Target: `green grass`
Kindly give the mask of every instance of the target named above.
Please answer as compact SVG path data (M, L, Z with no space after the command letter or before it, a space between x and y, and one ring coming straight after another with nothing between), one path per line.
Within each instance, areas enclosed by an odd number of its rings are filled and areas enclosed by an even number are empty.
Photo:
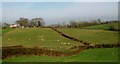
M59 28L58 30L64 33L74 37L81 40L86 41L90 43L118 43L118 32L116 31L117 32L113 31L101 30L94 30L84 29L80 29L66 28Z
M56 32L51 29L47 28L28 28L22 29L18 28L20 29L5 29L1 32L3 32L2 37L2 45L5 46L21 45L27 47L39 47L52 50L51 47L52 48L54 48L53 50L60 51L68 52L73 51L70 48L70 47L75 46L77 46L81 44L78 42L73 41L64 37L60 35ZM79 54L67 57L57 57L39 56L33 56L35 55L29 56L25 56L13 57L7 58L4 60L2 61L7 62L117 62L118 60L118 48L103 48L99 49L93 49L85 50L80 53ZM70 28L72 29L63 28L65 29L58 29L58 30L63 32L69 35L79 39L85 41L92 43L117 43L118 41L118 32L114 31L100 30L94 30L80 29L76 29ZM62 44L65 43L70 43L69 45L67 44Z
M2 29L2 34L4 34L10 31L15 30L13 29Z
M56 32L51 29L47 28L28 28L24 29L15 29L11 31L4 33L2 37L2 42L3 40L2 45L4 46L8 46L21 45L27 47L39 47L47 49L55 48L52 50L62 51L71 50L68 48L71 48L73 46L80 45L80 43L78 42L76 42L61 36ZM65 43L67 44L64 44ZM68 44L69 43L71 44Z
M7 62L117 62L118 60L118 48L104 48L106 49L102 48L100 49L91 49L83 51L80 53L79 54L67 57L56 58L56 57L41 56L24 56L14 57L8 58L2 61Z
M0 29L0 36L2 33L2 29Z
M118 24L118 22L114 23L111 23L107 24L97 25L86 27L83 28L92 29L99 29L108 30L112 27L111 26L116 30L118 30L119 29ZM120 25L120 22L119 23Z
M0 47L2 47L2 36L0 36Z

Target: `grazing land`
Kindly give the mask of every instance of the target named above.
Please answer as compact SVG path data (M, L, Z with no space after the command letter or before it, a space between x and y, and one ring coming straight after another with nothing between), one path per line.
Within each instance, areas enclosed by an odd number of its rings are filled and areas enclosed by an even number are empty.
M84 29L98 29L109 30L111 27L115 29L116 30L120 29L119 28L118 25L120 25L120 22L115 22L117 23L112 23L106 24L96 25L92 26L84 27Z
M27 64L31 63L32 62L42 62L43 64L47 64L44 62L54 62L51 64L59 64L59 62L80 62L76 64L78 64L81 62L87 62L85 63L94 62L101 64L98 62L107 62L113 64L110 62L117 63L119 62L119 54L120 42L117 40L120 40L119 36L120 36L119 30L120 32L119 24L120 26L120 21L118 18L118 12L117 6L118 8L118 3L116 2L104 2L99 2L91 3L93 2L88 3L80 2L76 2L79 0L73 0L70 2L48 2L19 2L21 3L15 2L10 2L12 3L6 2L0 3L1 5L2 3L3 14L3 18L0 23L0 59L1 57L0 62L2 62L6 64L16 64L16 62L24 62L26 63L19 63L22 64L26 64L27 61L28 62Z
M2 32L2 34L4 34L12 30L15 30L13 29L4 29L0 32Z
M74 41L64 37L60 35L56 32L49 28L26 28L22 29L18 28L20 29L3 29L2 38L3 42L2 45L5 46L10 46L21 45L27 47L39 47L45 49L58 51L65 52L70 52L74 50L69 49L73 46L78 46L82 44L79 42ZM91 49L85 50L80 53L79 54L67 57L58 57L40 56L34 56L36 55L28 56L24 56L14 57L7 58L2 61L7 62L47 62L45 61L52 62L117 62L118 60L118 48L102 48L98 49ZM60 28L56 29L64 33L81 40L86 41L90 43L118 43L118 36L117 38L118 32L116 31L98 30L79 29L70 28Z
M64 33L74 37L74 38L78 38L77 39L91 43L118 43L118 32L117 31L113 31L101 30L96 30L92 29L94 30L86 29L78 29L70 28L72 29L64 28L58 28L60 29L56 29L63 32Z
M56 32L49 28L28 28L26 29L14 29L10 30L9 28L9 30L7 29L3 30L3 36L2 41L3 39L3 44L1 45L6 46L10 46L21 45L27 47L38 47L46 49L50 49L60 51L70 51L69 47L70 49L72 46L76 46L81 44L78 42L73 41L64 37L63 37Z
M55 57L41 56L34 56L36 55L30 56L26 56L14 57L14 56L10 58L6 58L6 59L2 61L7 62L118 62L118 48L105 48L107 49L102 48L100 49L93 49L85 50L80 53L79 54L67 57Z

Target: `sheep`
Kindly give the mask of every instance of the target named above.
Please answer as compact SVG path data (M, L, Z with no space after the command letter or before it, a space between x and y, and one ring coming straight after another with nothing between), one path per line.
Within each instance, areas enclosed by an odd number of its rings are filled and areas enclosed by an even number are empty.
M31 40L30 37L29 40Z
M8 41L10 40L9 38Z
M66 43L69 45L71 43Z
M44 39L40 39L43 41L44 41Z

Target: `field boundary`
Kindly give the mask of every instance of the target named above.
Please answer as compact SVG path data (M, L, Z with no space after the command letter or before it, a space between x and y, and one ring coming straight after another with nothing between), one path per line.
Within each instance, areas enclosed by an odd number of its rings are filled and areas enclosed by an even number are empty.
M36 55L41 56L42 55L54 57L62 57L71 56L77 54L78 54L83 51L88 49L99 48L113 48L120 47L120 44L96 44L92 45L86 45L74 46L70 48L73 49L77 49L71 52L63 52L48 50L37 47L30 48L21 46L14 46L2 47L2 59L3 59L13 56L29 55Z
M107 46L116 46L120 47L120 43L112 44L96 44L85 42L76 38L73 37L64 33L59 31L56 29L52 27L49 27L58 33L62 36L75 41L82 43L82 44L92 46L90 45L94 46L92 45L97 46L104 46L102 47Z
M85 42L83 41L73 37L66 34L57 30L57 29L51 27L51 29L57 32L58 34L59 32L59 36L60 35L71 40L73 40L81 43L85 45L89 45L91 43Z
M41 48L37 47L31 47L33 48L28 47L24 47L20 45L18 46L9 46L0 48L1 51L2 49L2 59L3 59L13 56L29 55L36 55L41 56L42 55L54 57L62 57L71 56L77 54L78 54L82 51L89 49L98 48L113 48L120 47L120 44L119 43L113 44L95 44L84 42L83 41L70 36L61 32L54 28L50 27L50 28L58 33L62 36L75 41L82 43L83 45L74 46L69 49L73 49L75 51L70 52L66 52L54 51Z
M28 55L38 55L38 56L42 55L56 57L64 57L74 55L79 53L84 50L88 49L88 46L84 46L78 47L80 48L76 50L71 52L61 52L57 51L47 50L41 48L35 47L31 48L20 46L10 46L8 47L2 47L2 59L9 58L7 57L15 56Z

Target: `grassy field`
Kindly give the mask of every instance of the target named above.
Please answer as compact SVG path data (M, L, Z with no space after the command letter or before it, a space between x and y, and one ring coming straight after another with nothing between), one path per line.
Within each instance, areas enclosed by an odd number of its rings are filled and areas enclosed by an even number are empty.
M1 32L3 32L2 37L2 44L3 46L7 46L20 45L28 47L39 47L52 50L60 51L64 52L68 52L73 51L70 48L70 47L75 46L77 46L81 44L78 42L73 41L64 37L60 35L56 32L51 29L47 28L27 28L25 29L5 29ZM60 58L44 56L33 56L35 55L29 56L25 56L13 57L7 58L4 60L2 61L7 62L117 62L118 60L118 48L102 48L100 49L93 49L85 50L80 53L79 54L68 57L62 57ZM92 43L117 43L118 41L118 32L114 31L100 30L96 30L80 29L76 29L70 28L72 29L67 29L63 28L65 29L58 29L59 31L63 31L62 32L79 39L85 41Z
M79 29L69 28L71 29L65 28L67 29L63 28L65 29L59 28L60 29L56 29L64 33L74 37L81 40L86 41L90 43L118 43L118 32L116 31L117 32L113 31L101 30L95 30L83 29Z
M4 34L12 30L15 30L13 29L4 29L0 32L2 32L2 34Z
M27 47L39 47L48 49L55 48L52 50L63 51L71 50L68 48L71 48L73 46L80 45L80 43L78 42L76 42L61 36L56 32L51 29L47 28L28 28L26 29L20 29L6 30L4 31L3 29L3 37L2 35L3 39L2 37L3 42L2 45L4 46L8 46L21 45Z
M26 56L14 57L8 58L2 61L7 62L117 62L118 60L118 48L109 48L103 49L105 48L101 49L93 49L85 50L80 53L79 54L68 57L57 58L55 57L41 56Z
M1 48L0 51L0 61L1 63L2 52ZM0 48L2 47L2 41L1 40L2 40L0 35Z
M107 24L97 25L85 27L83 28L92 29L99 29L108 30L112 27L116 30L118 30L119 29L118 24L120 24L120 21L119 23L117 22L115 23L111 23Z

